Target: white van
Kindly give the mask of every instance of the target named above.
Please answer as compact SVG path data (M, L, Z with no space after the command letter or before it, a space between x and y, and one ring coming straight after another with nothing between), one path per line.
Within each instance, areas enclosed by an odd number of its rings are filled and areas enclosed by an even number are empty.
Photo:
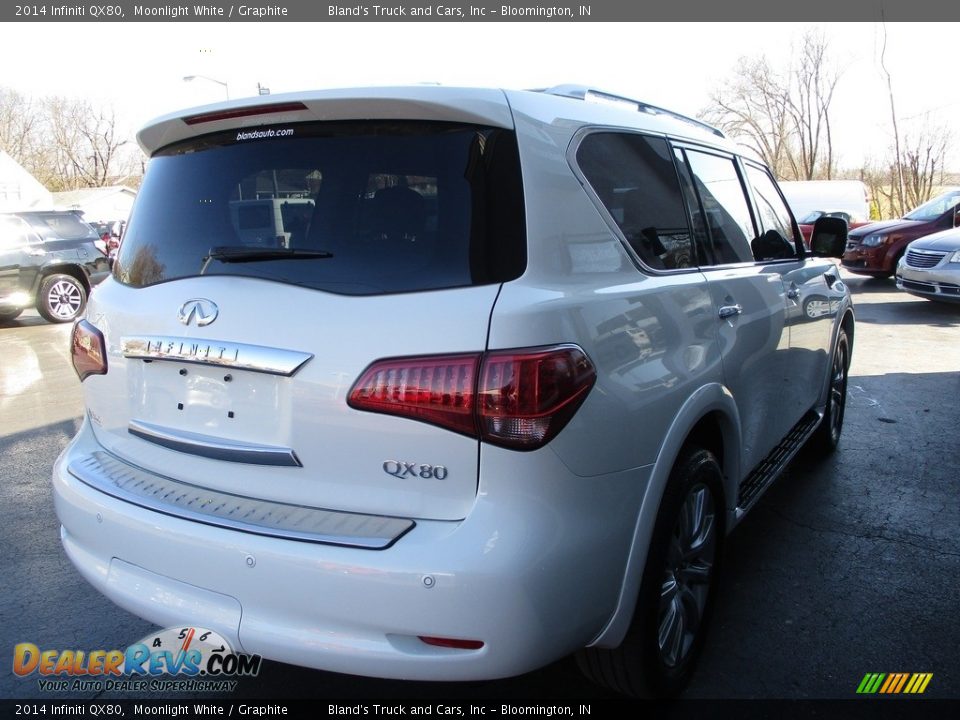
M815 212L834 214L841 212L850 216L847 222L854 223L869 221L870 217L869 191L863 182L846 180L829 180L825 181L788 181L778 183L798 223L813 223L817 217L808 217Z

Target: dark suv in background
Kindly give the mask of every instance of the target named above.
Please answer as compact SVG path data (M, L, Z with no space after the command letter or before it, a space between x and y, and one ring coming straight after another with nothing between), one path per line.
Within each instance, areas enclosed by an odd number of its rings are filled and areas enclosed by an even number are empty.
M12 320L28 307L35 307L45 320L56 323L72 321L83 312L91 288L110 273L108 257L94 245L98 238L96 231L73 212L45 211L0 214L0 322Z
M845 253L842 258L842 266L853 273L885 278L893 275L899 260L904 254L909 243L921 237L960 225L960 189L952 189L921 205L900 219L876 222L850 229Z

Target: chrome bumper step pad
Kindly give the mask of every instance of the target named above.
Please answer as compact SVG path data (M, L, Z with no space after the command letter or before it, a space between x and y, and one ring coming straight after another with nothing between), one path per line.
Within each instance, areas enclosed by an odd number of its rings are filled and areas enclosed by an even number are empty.
M249 533L292 540L374 550L387 548L415 526L415 522L409 519L341 512L246 497L199 487L159 475L130 464L104 451L95 451L89 455L71 462L68 466L69 473L88 486L119 499L147 509L192 521Z

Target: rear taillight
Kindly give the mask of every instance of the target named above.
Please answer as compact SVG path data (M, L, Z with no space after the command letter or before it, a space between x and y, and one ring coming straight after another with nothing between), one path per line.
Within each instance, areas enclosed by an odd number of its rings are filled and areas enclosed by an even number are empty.
M519 449L530 449L542 446L559 433L576 411L593 385L596 377L594 367L582 350L575 346L562 346L538 351L496 352L487 354L484 359L480 377L479 404L479 419L482 438L489 442Z
M80 320L73 327L71 346L71 357L73 366L81 381L91 375L102 375L107 373L107 359L104 336L97 328L85 320Z
M593 365L581 349L571 344L556 347L492 352L480 354L390 359L375 362L362 374L349 393L348 404L355 409L401 416L434 424L493 444L521 450L531 450L543 446L559 433L574 414L597 378Z

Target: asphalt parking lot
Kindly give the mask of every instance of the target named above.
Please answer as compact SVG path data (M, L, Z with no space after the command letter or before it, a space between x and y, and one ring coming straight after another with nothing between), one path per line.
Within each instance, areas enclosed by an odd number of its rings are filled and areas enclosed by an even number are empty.
M867 672L933 673L925 697L960 699L960 466L956 450L960 411L960 306L939 305L898 292L892 283L844 275L854 294L858 321L841 451L819 464L798 458L728 541L723 585L710 637L688 698L851 698ZM0 502L4 512L0 538L3 591L0 602L0 698L52 698L39 690L36 677L15 677L11 661L14 644L29 641L43 648L111 649L125 647L153 630L152 626L110 604L81 579L61 550L50 490L50 466L75 431L82 408L79 385L68 360L69 326L50 325L31 312L0 328ZM235 697L284 698L296 697L421 699L433 698L584 700L609 696L582 679L569 659L523 677L503 681L449 685L371 680L266 663L258 678L239 682ZM60 698L91 695L64 693Z

